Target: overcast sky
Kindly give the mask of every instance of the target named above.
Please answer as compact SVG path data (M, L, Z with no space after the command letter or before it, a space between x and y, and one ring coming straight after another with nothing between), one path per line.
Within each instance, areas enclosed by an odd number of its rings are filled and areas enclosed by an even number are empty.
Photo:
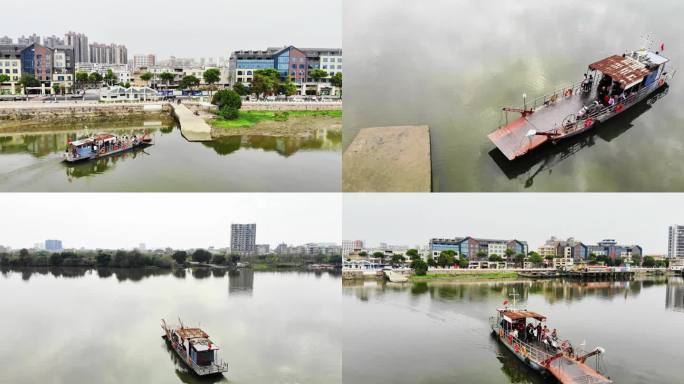
M468 236L488 238L517 239L528 241L531 249L535 249L553 235L564 238L573 237L587 244L593 244L605 238L614 238L620 243L642 245L646 254L667 254L668 226L672 224L684 224L684 195L670 194L591 194L587 193L567 194L531 194L508 193L504 194L345 194L343 201L343 238L353 240L360 239L372 246L382 242L398 245L426 245L431 237L453 237Z
M203 194L60 194L45 194L0 194L0 211L3 219L0 223L0 244L14 248L29 247L46 239L62 239L65 248L133 248L144 242L148 249L169 246L174 248L227 247L230 243L230 223L257 223L257 243L276 245L282 242L294 245L310 242L341 242L341 196L337 194L259 194L255 193Z
M85 33L91 42L124 44L128 47L129 55L140 53L153 53L164 59L172 55L179 57L210 57L229 56L232 51L242 49L263 49L270 46L294 45L301 47L342 47L342 0L250 0L246 1L228 0L201 0L185 1L163 0L121 0L103 3L89 0L73 0L58 2L51 0L32 0L29 5L24 1L9 2L3 1L2 9L3 17L0 36L7 35L13 38L30 34L63 36L69 30Z

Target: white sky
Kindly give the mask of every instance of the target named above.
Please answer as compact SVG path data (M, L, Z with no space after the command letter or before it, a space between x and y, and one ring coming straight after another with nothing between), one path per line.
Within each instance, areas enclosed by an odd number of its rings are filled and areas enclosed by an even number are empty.
M101 2L89 0L69 0L57 2L52 0L33 0L10 2L3 1L1 36L7 35L14 38L35 33L41 36L56 35L61 37L70 30L87 34L90 42L125 44L128 48L129 55L140 53L155 53L162 59L173 55L177 57L228 57L232 51L240 49L263 49L270 46L329 47L339 48L342 44L342 0L242 0L198 0L188 1L166 0L119 0L111 2Z
M133 248L144 242L148 249L169 246L174 248L227 247L230 243L230 223L257 223L257 243L276 245L281 242L295 245L310 242L341 242L341 194L324 193L288 194L251 193L201 194L82 194L78 193L64 194L6 194L0 194L0 244L14 248L29 247L46 239L61 239L65 248Z
M640 244L647 254L667 254L668 225L684 223L684 194L636 194L632 193L606 194L579 193L573 194L519 193L483 194L345 194L343 201L343 238L351 240L361 239L371 246L382 242L398 245L426 245L431 237L447 237L468 236L488 238L517 239L528 241L531 249L535 249L553 235L563 238L573 237L587 244L593 244L605 238L612 238L623 244Z

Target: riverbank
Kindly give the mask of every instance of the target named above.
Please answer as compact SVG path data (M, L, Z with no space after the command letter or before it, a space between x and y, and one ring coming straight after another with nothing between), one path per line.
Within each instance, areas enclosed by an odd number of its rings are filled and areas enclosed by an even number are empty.
M170 114L171 106L166 103L135 103L107 104L85 101L83 102L62 102L54 103L22 102L0 103L0 131L14 130L26 128L30 130L32 125L36 125L48 123L53 124L83 123L94 122L111 122L138 117L157 116L163 114Z
M241 111L237 120L227 120L213 116L206 121L212 126L211 137L239 136L243 135L266 136L280 136L301 137L313 135L321 130L342 134L342 110L310 110L308 111Z
M452 280L456 281L467 280L501 280L516 279L520 277L517 272L487 272L485 273L466 273L450 274L438 273L422 275L423 276L413 275L410 277L410 281L414 282L437 281Z

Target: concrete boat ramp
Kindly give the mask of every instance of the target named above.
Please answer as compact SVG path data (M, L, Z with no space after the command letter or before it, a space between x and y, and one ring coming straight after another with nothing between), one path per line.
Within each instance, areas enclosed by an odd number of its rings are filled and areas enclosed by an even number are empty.
M202 118L196 115L183 104L169 104L172 106L174 114L180 126L182 135L189 141L211 141L211 126Z
M360 131L343 155L343 191L348 192L431 192L432 187L431 172L430 138L428 126L402 126L365 128Z

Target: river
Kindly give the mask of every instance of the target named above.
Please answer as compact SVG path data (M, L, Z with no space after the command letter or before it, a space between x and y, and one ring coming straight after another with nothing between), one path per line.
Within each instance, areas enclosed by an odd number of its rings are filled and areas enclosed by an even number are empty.
M149 192L236 192L339 191L341 184L341 135L339 131L320 129L314 134L306 137L240 136L221 137L209 142L187 142L171 119L159 117L112 123L76 123L54 130L50 125L33 127L30 132L0 133L0 191L65 192ZM121 134L145 131L151 133L155 144L145 149L73 165L62 164L61 157L68 140L97 132L110 132Z
M339 383L341 379L341 285L339 275L329 273L226 271L197 270L161 271L129 270L38 269L23 271L0 271L0 306L3 310L0 337L1 383L202 383L210 382L243 383ZM200 325L221 349L221 356L229 365L229 372L219 379L201 380L189 373L161 337L160 318L175 324L180 316L186 325Z
M658 1L657 5L635 1L601 1L581 0L550 5L544 0L483 2L475 0L417 2L348 0L344 5L345 92L344 141L345 149L361 128L391 125L426 124L431 128L433 191L684 191L684 155L684 89L681 85L681 75L675 76L667 93L650 106L644 103L576 138L540 149L535 153L513 162L507 161L486 136L506 121L501 108L522 106L522 95L526 93L529 100L550 92L567 83L580 81L588 64L609 56L642 47L648 33L654 50L664 43L670 69L678 68L684 61L684 51L678 48L684 27L679 21L684 15L684 9L677 0Z
M577 347L586 340L586 350L598 345L607 350L600 361L606 372L617 384L644 383L662 384L681 382L681 353L684 342L684 282L680 276L625 282L597 282L581 283L558 280L544 281L472 282L436 282L399 285L372 281L360 282L344 282L343 293L344 332L343 341L343 382L348 383L554 383L528 368L491 336L488 319L515 292L518 296L518 306L547 316L549 327L558 329L561 338L570 340Z

